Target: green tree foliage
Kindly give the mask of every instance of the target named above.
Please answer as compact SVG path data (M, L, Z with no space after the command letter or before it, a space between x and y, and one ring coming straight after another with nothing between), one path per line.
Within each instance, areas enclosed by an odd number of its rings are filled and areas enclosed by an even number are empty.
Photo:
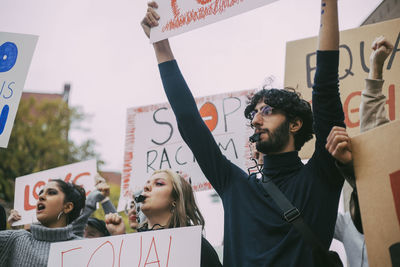
M0 198L9 201L13 201L14 189L14 181L16 177L60 166L98 157L94 149L95 142L92 140L86 140L80 146L68 139L68 134L70 129L81 129L80 124L85 118L85 114L79 109L75 107L69 107L67 103L60 99L50 100L45 99L39 101L31 98L21 100L7 149L0 149Z

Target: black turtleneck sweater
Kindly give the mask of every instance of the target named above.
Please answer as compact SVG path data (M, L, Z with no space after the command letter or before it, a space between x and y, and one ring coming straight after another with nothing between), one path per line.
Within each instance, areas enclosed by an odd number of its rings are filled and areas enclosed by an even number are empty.
M255 266L259 267L268 266L314 266L310 248L296 230L284 220L280 210L266 193L259 181L253 176L249 177L247 173L232 163L223 156L213 137L201 118L192 95L175 61L170 61L158 65L166 94L176 117L181 135L192 151L202 171L223 200L224 212L224 266ZM300 211L305 221L328 249L333 236L341 188L343 184L343 179L335 167L334 160L324 147L328 135L333 125L344 126L344 116L338 90L338 51L317 51L317 66L313 91L314 128L316 135L316 145L314 154L307 164L303 165L296 151L264 157L264 174L270 177L287 197Z

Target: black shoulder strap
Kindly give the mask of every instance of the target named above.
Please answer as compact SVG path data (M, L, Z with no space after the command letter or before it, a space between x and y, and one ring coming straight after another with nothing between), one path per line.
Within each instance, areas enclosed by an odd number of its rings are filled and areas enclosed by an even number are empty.
M312 248L325 250L322 244L319 240L311 230L308 225L304 222L298 209L292 205L292 204L271 179L262 174L262 184L265 190L271 197L281 210L283 214L284 219L289 223L290 223L300 232L304 239Z

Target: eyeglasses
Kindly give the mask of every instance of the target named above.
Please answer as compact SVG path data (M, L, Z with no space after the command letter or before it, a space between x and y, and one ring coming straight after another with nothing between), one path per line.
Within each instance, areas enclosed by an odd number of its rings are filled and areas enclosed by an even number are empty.
M253 120L257 113L260 112L261 112L262 116L267 116L272 114L273 110L273 108L271 106L267 105L265 106L263 106L258 112L254 110L249 114L250 120Z

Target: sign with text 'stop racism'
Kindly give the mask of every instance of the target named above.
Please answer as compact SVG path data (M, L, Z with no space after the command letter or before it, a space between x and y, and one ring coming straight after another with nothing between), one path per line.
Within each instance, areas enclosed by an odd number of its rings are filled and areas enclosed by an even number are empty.
M18 107L24 86L38 38L37 36L11 33L0 32L0 147L7 148Z
M372 51L371 45L375 38L382 35L395 45L393 51L386 61L383 70L383 78L385 81L383 89L383 93L387 98L387 103L386 107L388 118L394 120L400 118L400 19L393 20L365 26L358 28L348 30L340 32L340 56L339 75L340 91L345 117L345 121L349 134L352 135L359 133L359 107L361 99L361 92L365 87L365 79L368 75L370 65L369 58ZM287 43L286 52L285 75L285 86L297 88L297 89L307 101L311 101L312 88L316 65L316 58L317 38L315 37ZM305 145L300 154L301 158L309 158L314 150L314 141L310 142Z
M127 114L127 124L125 142L124 162L121 181L121 191L118 210L123 210L130 202L134 192L141 190L154 171L160 169L170 169L180 172L183 177L190 178L194 191L211 189L211 185L206 179L189 148L181 138L176 122L175 116L168 103L128 109ZM248 138L252 133L249 123L244 116L244 110L248 100L247 96L254 93L253 89L236 92L196 98L196 102L200 113L204 121L212 133L223 154L235 164L244 169L250 167L250 150L248 146Z
M396 266L391 261L389 247L400 242L400 141L399 137L400 127L400 119L370 130L353 138L352 139L352 145L358 195L359 198L363 229L368 253L368 258L369 266L373 267L388 266Z
M22 218L22 219L14 223L13 226L26 224L30 224L37 221L36 216L36 204L39 198L39 192L50 180L59 179L79 185L83 186L87 196L95 187L95 176L97 172L96 160L89 160L47 170L34 173L16 178L15 182L15 186L14 209L18 211Z
M80 267L96 266L101 267L115 266L124 267L133 266L144 267L149 266L170 267L200 267L201 239L201 226L194 226L190 227L185 227L121 235L72 241L51 243L48 262L48 266L57 267L69 266Z
M169 0L163 1L157 0L158 7L157 12L160 16L159 25L151 30L150 39L152 43L198 28L251 10L271 3L278 0Z

